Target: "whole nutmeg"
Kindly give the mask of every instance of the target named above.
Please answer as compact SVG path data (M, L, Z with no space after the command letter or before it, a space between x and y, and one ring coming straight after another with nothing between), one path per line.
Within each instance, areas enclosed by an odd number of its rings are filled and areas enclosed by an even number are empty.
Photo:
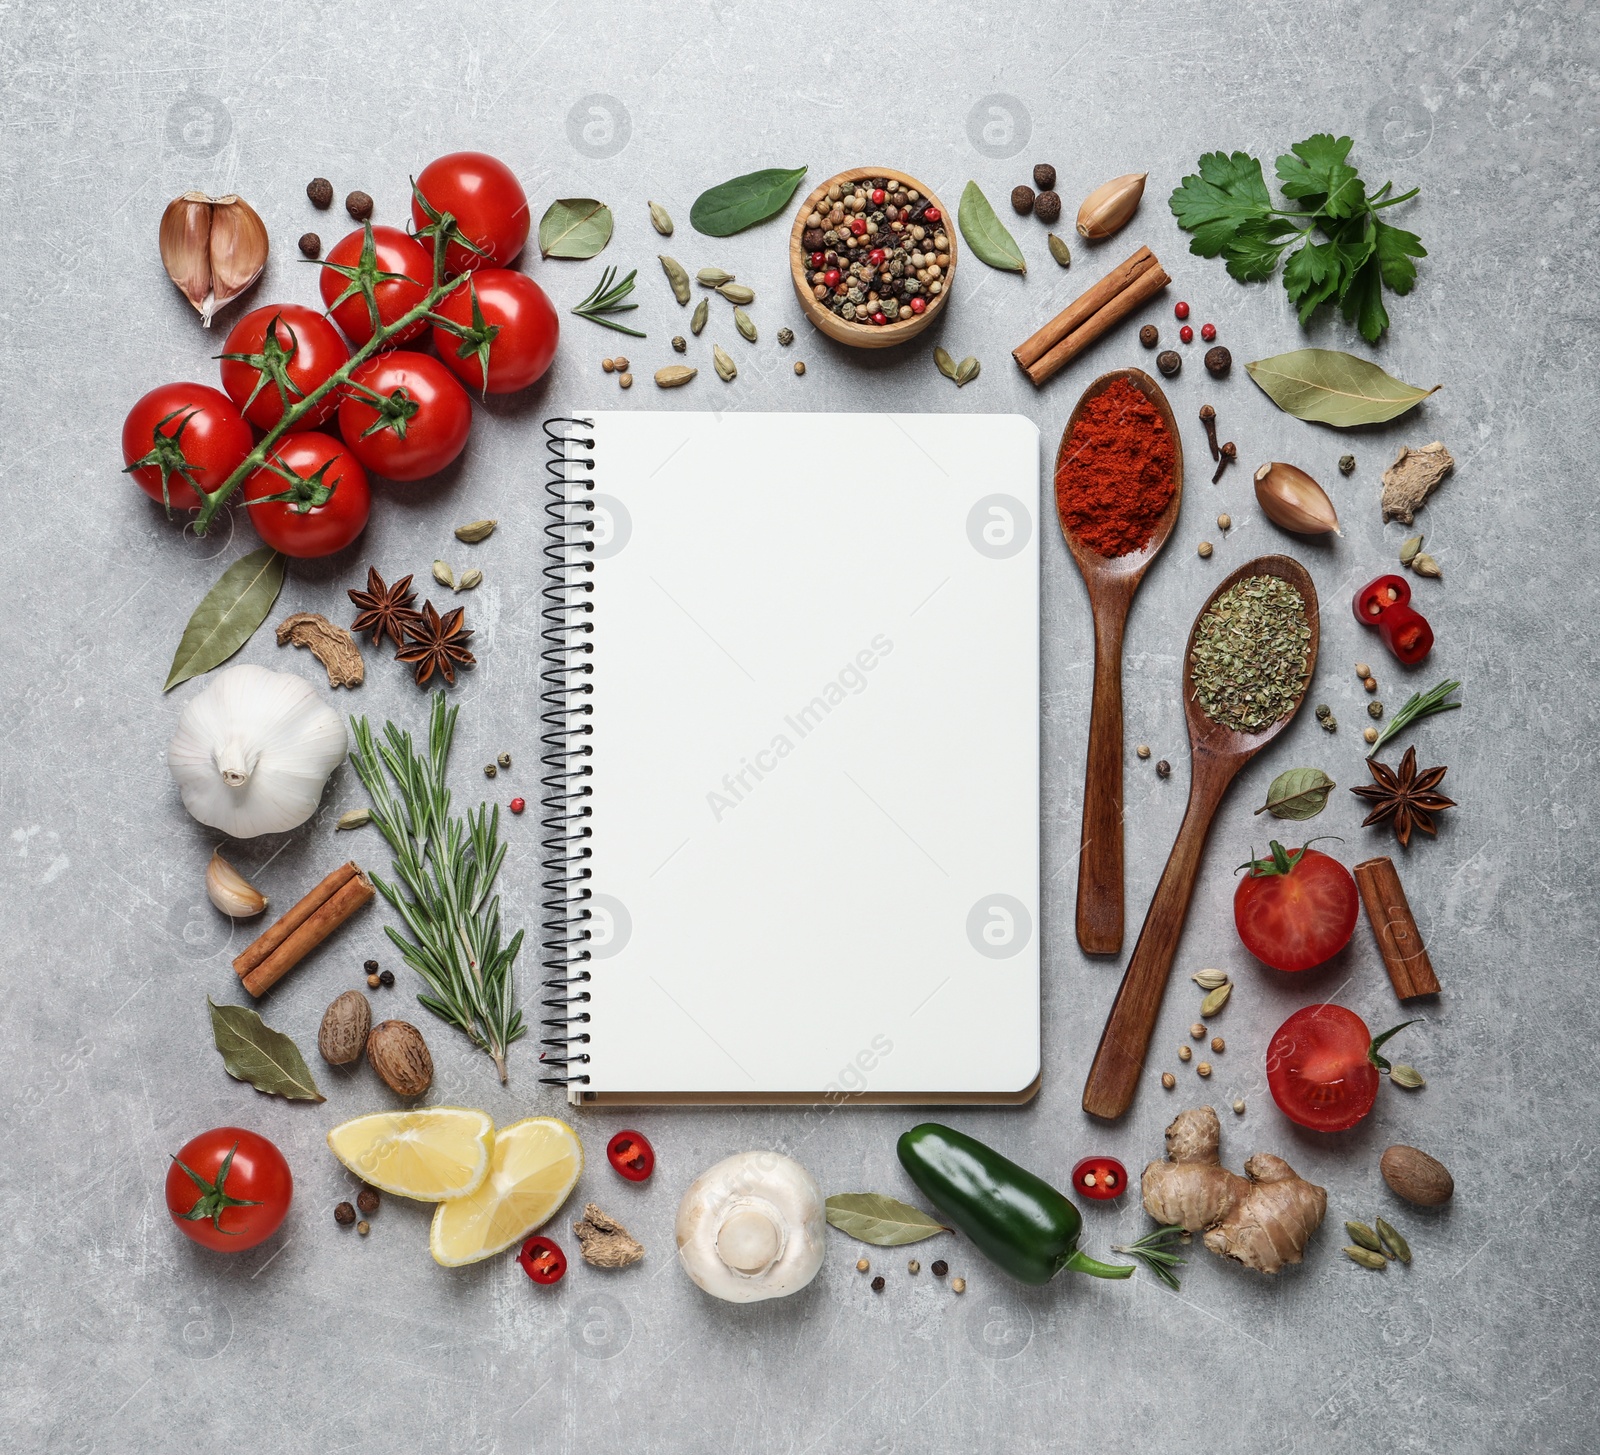
M298 242L299 249L305 257L314 259L320 256L322 244L319 235L313 232L307 232L301 236Z
M1182 366L1182 358L1176 351L1164 350L1157 357L1157 367L1164 376L1171 377L1178 374Z
M1059 194L1053 191L1043 191L1037 197L1034 208L1035 214L1039 221L1050 226L1060 219L1062 205Z
M1057 176L1055 167L1047 163L1039 163L1034 166L1032 174L1035 185L1041 192L1054 191L1056 184Z
M1211 375L1218 378L1226 376L1231 368L1231 353L1226 347L1219 345L1208 350L1204 357L1204 365Z
M346 209L351 218L359 222L369 220L373 214L374 206L372 197L363 191L357 190L349 193L345 201Z
M330 181L322 177L316 177L307 185L306 193L313 206L321 210L328 209L334 198L334 191Z
M367 1043L371 1024L370 1004L366 996L357 990L349 990L338 996L326 1009L318 1034L318 1049L324 1060L333 1065L346 1065L359 1058Z
M1035 202L1034 190L1025 184L1020 184L1013 188L1011 195L1011 201L1014 211L1020 215L1026 215L1034 210Z
M1453 1177L1441 1162L1417 1148L1397 1143L1386 1149L1380 1160L1380 1171L1387 1184L1399 1196L1419 1206L1438 1206L1450 1200L1454 1190Z
M366 1053L370 1064L387 1086L400 1097L414 1097L423 1094L431 1084L433 1073L431 1056L420 1032L410 1023L397 1020L385 1020L371 1030L366 1042Z

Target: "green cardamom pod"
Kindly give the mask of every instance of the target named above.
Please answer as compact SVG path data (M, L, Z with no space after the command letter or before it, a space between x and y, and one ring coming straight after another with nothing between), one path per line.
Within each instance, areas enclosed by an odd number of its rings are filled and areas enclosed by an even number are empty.
M660 262L668 279L675 297L680 305L687 305L691 295L690 280L686 270L673 258L668 255L659 255Z
M1412 1260L1412 1253L1407 1241L1391 1224L1379 1217L1376 1221L1376 1231L1387 1252L1404 1264L1409 1265Z
M1218 969L1205 969L1191 976L1192 981L1204 991L1213 991L1228 983L1228 977L1227 973Z
M717 373L724 382L731 382L737 375L737 367L732 357L718 345L713 345L713 361Z
M1226 981L1221 985L1215 988L1203 1000L1200 1013L1203 1018L1208 1018L1218 1013L1228 1001L1233 987L1231 981Z
M734 315L735 324L740 334L749 342L757 342L757 327L743 308L735 308Z
M1368 1269L1383 1269L1387 1267L1387 1259L1380 1253L1373 1252L1365 1248L1354 1246L1345 1246L1342 1251L1353 1261Z
M454 589L458 592L473 589L482 583L483 577L482 571L476 568L471 568L464 572L457 582Z
M1399 560L1404 565L1410 565L1421 549L1424 541L1424 536L1419 534L1411 537L1402 543L1399 554Z
M1415 1068L1407 1064L1397 1063L1390 1068L1389 1075L1392 1082L1405 1089L1420 1089L1426 1086L1425 1079Z
M673 365L660 368L653 377L660 388L675 388L686 384L697 375L697 369L686 365Z
M691 321L691 333L696 336L700 334L708 320L708 299L701 298L694 311Z
M720 285L715 289L718 293L730 302L736 305L746 305L755 302L755 291L747 285L730 282Z
M1442 579L1442 571L1435 559L1430 554L1423 552L1418 552L1410 562L1410 568L1417 574L1424 577L1435 579Z
M493 533L498 523L496 519L479 519L456 528L454 534L457 539L465 543L480 543Z
M432 567L433 578L440 584L453 589L455 585L455 578L451 567L444 560L435 560Z
M648 205L652 225L659 234L665 236L672 236L674 229L673 220L665 208L651 200Z
M1378 1233L1362 1221L1347 1221L1344 1226L1348 1237L1359 1246L1370 1251L1382 1254L1383 1248Z
M348 811L340 815L336 827L338 831L352 830L365 826L370 820L370 811L366 809L357 809Z
M699 283L704 287L716 288L733 281L736 276L719 268L712 267L699 270L696 276Z
M1069 268L1072 260L1069 248L1065 241L1053 233L1048 236L1048 248L1053 258L1062 268Z
M958 387L962 387L978 376L981 368L979 360L974 356L968 356L957 365L954 377L955 382Z
M939 371L946 377L953 380L956 375L956 365L950 354L944 348L936 346L933 352L934 360Z

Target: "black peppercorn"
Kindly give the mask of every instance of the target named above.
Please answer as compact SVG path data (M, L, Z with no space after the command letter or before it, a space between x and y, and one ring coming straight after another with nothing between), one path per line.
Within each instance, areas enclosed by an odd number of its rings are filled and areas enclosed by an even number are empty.
M1041 192L1035 202L1035 214L1039 221L1047 225L1052 225L1059 220L1061 213L1061 200L1058 194L1052 191Z
M1033 189L1024 184L1020 184L1012 190L1011 201L1014 211L1020 215L1027 215L1034 210L1035 202L1035 195Z
M871 1288L876 1293L881 1293L884 1289L886 1285L886 1281L883 1276L879 1275L873 1278L871 1282Z
M363 965L363 969L369 974L378 972L379 967L379 962L375 959L367 959Z
M348 194L345 203L346 209L351 218L357 221L366 221L372 216L374 208L373 200L370 195L358 190Z
M380 985L386 988L392 988L395 983L395 977L392 970L383 970L378 977Z
M1171 775L1171 764L1163 758L1156 763L1156 770L1158 777L1165 779Z
M1341 456L1338 465L1340 473L1347 476L1352 473L1356 466L1356 460L1352 453Z
M930 1270L935 1277L944 1277L948 1271L948 1265L945 1260L940 1259L934 1261L931 1265Z
M1055 167L1047 163L1039 163L1034 166L1032 173L1035 185L1042 192L1054 191L1056 184L1057 176Z
M339 1202L334 1211L336 1223L342 1226L352 1226L356 1220L356 1210L349 1201Z
M376 1211L380 1203L379 1193L371 1187L364 1187L358 1195L356 1202L357 1207L362 1214L369 1215Z
M312 204L320 210L327 209L332 203L334 196L333 188L329 180L321 177L316 177L308 184L306 190L307 195Z
M1140 329L1139 336L1140 343L1148 349L1154 348L1159 340L1159 330L1155 324L1146 324Z
M321 250L321 239L315 232L307 232L300 237L298 244L299 249L304 256L313 259L319 257Z
M1231 353L1226 347L1219 345L1208 350L1204 357L1204 363L1208 372L1215 377L1225 377L1231 369Z
M1162 375L1169 377L1177 375L1182 368L1182 358L1176 351L1166 350L1157 355L1157 366Z

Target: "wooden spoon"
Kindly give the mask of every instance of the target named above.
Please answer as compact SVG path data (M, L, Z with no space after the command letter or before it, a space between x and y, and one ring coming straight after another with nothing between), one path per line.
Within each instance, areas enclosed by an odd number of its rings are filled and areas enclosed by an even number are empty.
M1183 461L1181 439L1167 399L1156 381L1139 369L1127 368L1106 373L1093 381L1083 393L1064 430L1057 457L1057 472L1070 447L1071 436L1087 404L1117 381L1126 381L1148 398L1163 420L1175 449L1173 494L1143 550L1108 558L1076 538L1062 520L1063 535L1088 589L1094 625L1095 669L1080 845L1076 925L1080 947L1089 954L1115 955L1121 950L1124 931L1123 755L1122 660L1125 625L1134 594L1178 518L1182 495Z
M1185 647L1183 679L1185 711L1191 745L1191 784L1186 812L1106 1024L1082 1096L1084 1111L1111 1120L1122 1115L1131 1104L1160 1008L1174 955L1183 929L1210 825L1223 795L1241 768L1294 720L1315 670L1320 637L1318 597L1307 571L1291 558L1274 555L1257 558L1234 571L1216 588L1198 614ZM1247 577L1274 575L1293 585L1304 599L1310 631L1305 682L1289 713L1258 733L1239 733L1210 719L1198 703L1193 682L1191 657L1197 624L1221 593Z

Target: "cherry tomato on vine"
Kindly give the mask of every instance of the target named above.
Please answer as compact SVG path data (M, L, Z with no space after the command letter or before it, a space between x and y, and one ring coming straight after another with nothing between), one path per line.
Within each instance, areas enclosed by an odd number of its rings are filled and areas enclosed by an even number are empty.
M1269 1043L1267 1069L1269 1089L1280 1110L1297 1124L1319 1131L1342 1131L1354 1126L1369 1113L1375 1101L1381 1073L1391 1070L1389 1061L1377 1053L1385 1042L1411 1022L1402 1023L1374 1039L1360 1017L1342 1006L1327 1004L1306 1007L1287 1018Z
M526 1240L518 1255L518 1261L529 1278L537 1284L548 1285L559 1282L566 1272L567 1260L559 1245L547 1237L536 1235Z
M1128 1178L1125 1167L1117 1159L1101 1156L1092 1156L1080 1160L1072 1169L1071 1182L1073 1194L1091 1200L1112 1200L1127 1190Z
M221 376L224 390L251 423L266 431L276 425L286 411L318 387L349 360L349 350L337 330L323 315L299 305L287 304L261 307L240 318L228 335L221 358ZM339 404L338 390L332 390L296 424L296 429L311 429L331 418Z
M1267 964L1282 971L1300 971L1319 965L1340 951L1351 938L1359 911L1359 896L1353 877L1345 867L1330 856L1308 847L1287 851L1276 841L1271 841L1271 858L1249 862L1249 873L1238 883L1233 904L1237 930L1248 951Z
M300 558L320 557L340 551L361 535L370 514L370 490L364 467L346 445L325 433L309 431L287 435L274 446L265 464L248 475L243 488L251 522L264 542L289 556Z
M559 336L559 316L542 289L528 276L502 269L485 269L467 276L439 305L435 312L461 331L434 325L433 341L442 360L471 390L494 394L514 392L533 384L546 372L554 358Z
M319 290L333 320L357 349L368 341L374 332L370 310L362 291L362 281L371 281L380 324L387 327L423 302L432 285L432 257L414 237L395 227L371 226L346 235L329 250L319 272ZM429 325L420 318L390 340L397 345L420 337Z
M499 160L482 152L463 151L442 156L425 167L414 183L412 214L416 230L432 257L431 228L446 213L455 223L445 262L451 274L506 266L520 254L529 236L531 222L527 196L512 170Z
M635 1182L643 1182L652 1175L655 1159L651 1143L640 1133L631 1129L617 1132L607 1144L607 1158L614 1170L626 1179Z
M165 1191L167 1207L175 1224L188 1238L207 1248L224 1252L241 1252L257 1245L276 1232L289 1208L293 1191L293 1176L283 1155L270 1141L254 1132L236 1127L219 1127L191 1139L172 1160L167 1173Z
M433 475L454 461L466 444L471 424L470 398L456 378L437 358L401 349L372 358L355 369L339 411L340 434L365 469L393 480L410 481Z
M169 509L197 509L202 503L197 492L214 492L243 460L253 446L253 436L242 414L222 391L198 383L184 382L163 385L147 393L132 406L123 425L122 446L126 469L144 492L159 502L166 498Z

